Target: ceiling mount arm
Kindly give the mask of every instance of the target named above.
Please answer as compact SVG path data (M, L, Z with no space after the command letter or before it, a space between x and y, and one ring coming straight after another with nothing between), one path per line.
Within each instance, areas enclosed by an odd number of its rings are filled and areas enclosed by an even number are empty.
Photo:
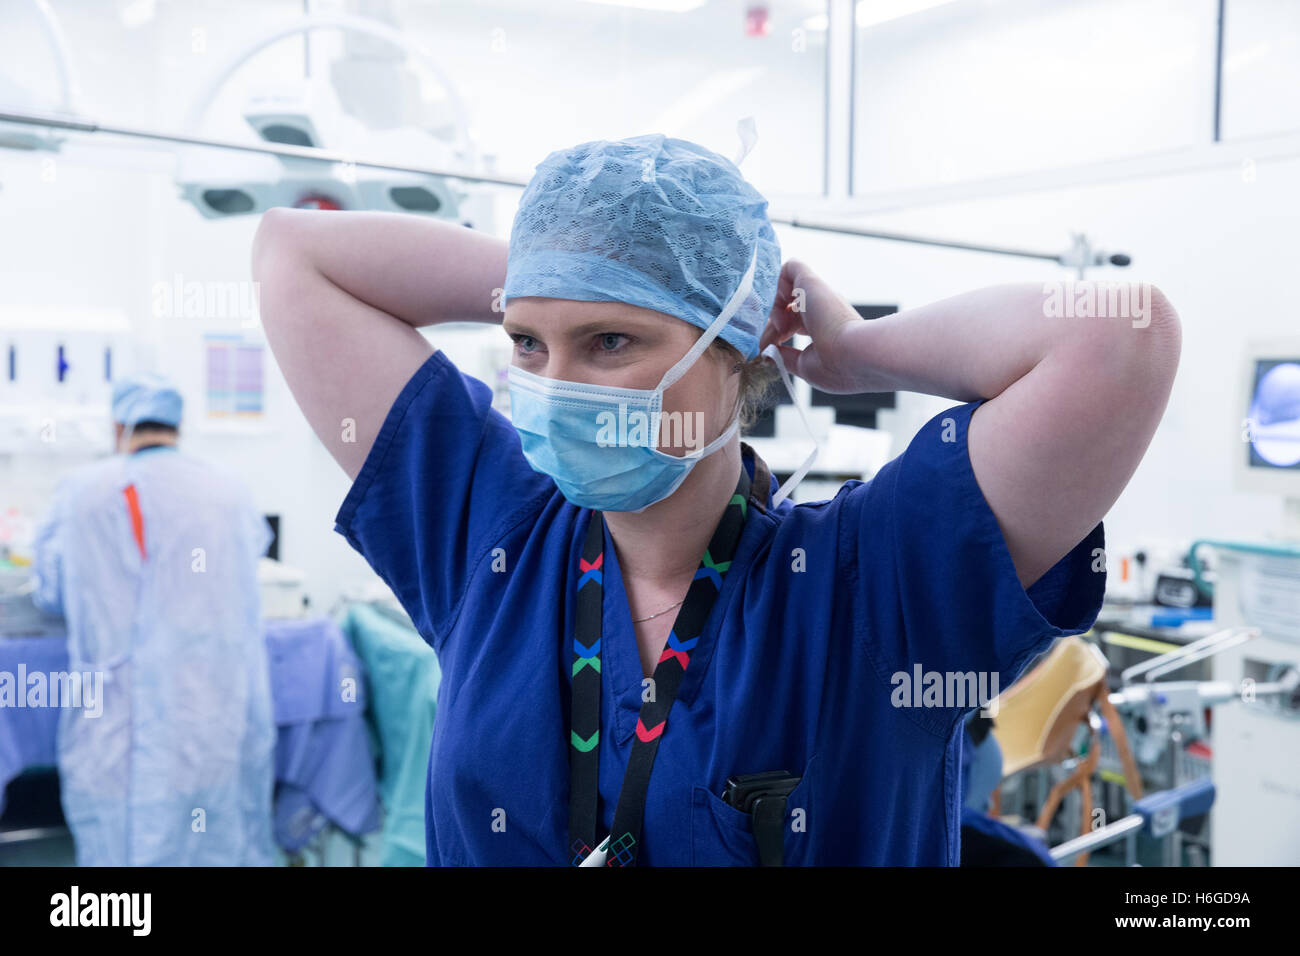
M61 100L60 111L74 115L79 112L80 96L80 85L68 49L65 37L60 22L50 6L47 0L31 0L48 45L55 58L61 92Z
M184 127L187 132L197 133L204 117L227 80L246 62L263 49L284 38L317 30L332 29L369 36L389 42L421 61L437 78L449 97L456 119L456 126L471 169L477 169L479 157L477 143L469 122L468 112L455 86L428 50L405 34L385 24L362 17L339 14L315 14L272 28L256 37L218 68L202 87L186 115Z

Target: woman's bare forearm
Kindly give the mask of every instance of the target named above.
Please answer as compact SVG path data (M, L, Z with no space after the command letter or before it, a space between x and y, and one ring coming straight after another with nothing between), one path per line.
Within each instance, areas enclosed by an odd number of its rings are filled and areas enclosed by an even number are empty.
M1123 361L1124 354L1151 346L1166 330L1163 320L1171 310L1163 295L1153 286L1125 288L1130 314L1092 317L1058 315L1052 291L1039 282L986 287L868 322L856 322L844 328L835 350L866 373L859 383L864 391L914 391L961 401L994 398L1026 375L1054 351L1078 353L1081 374L1087 374L1083 364ZM1106 300L1108 286L1098 282L1089 290L1094 299ZM1157 328L1148 329L1154 315ZM1076 284L1065 286L1073 292Z
M1152 285L1093 283L1020 283L985 287L874 320L863 322L849 304L801 263L791 261L782 277L782 294L761 343L780 342L795 332L812 335L813 346L800 352L787 348L785 357L795 372L825 391L841 393L912 391L962 401L994 398L1054 353L1064 355L1085 375L1085 365L1120 363L1133 354L1157 349L1170 332L1168 318L1174 312L1162 293Z
M964 402L986 400L971 416L967 438L974 477L999 523L1022 585L1029 586L1089 533L1116 500L1137 467L1159 423L1175 378L1181 345L1181 321L1166 297L1151 284L1029 283L984 288L864 323L846 302L804 264L794 260L783 267L776 303L760 344L785 342L792 334L809 334L813 343L801 350L782 346L785 364L817 387L829 392L914 391Z
M506 272L507 242L454 223L407 214L364 212L273 209L265 215L253 255L261 244L275 242L287 261L295 261L361 302L416 327L452 321L501 322L499 299Z
M840 348L871 369L880 387L926 392L960 401L987 400L971 420L968 449L975 476L999 523L1022 584L1031 585L1102 520L1138 466L1163 414L1176 372L1181 340L1180 321L1169 301L1152 285L1126 287L1127 306L1113 310L1111 304L1125 302L1114 285L1069 283L1064 290L1090 297L1092 309L1062 311L1058 287L1035 284L991 287L938 302L895 317L863 323L845 334Z

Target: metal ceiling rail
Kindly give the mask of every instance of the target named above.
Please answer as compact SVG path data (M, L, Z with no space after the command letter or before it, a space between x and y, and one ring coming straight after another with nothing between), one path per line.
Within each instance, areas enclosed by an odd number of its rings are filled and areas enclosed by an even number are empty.
M253 143L98 122L87 118L53 113L37 113L0 108L0 122L87 134L100 133L155 142L187 145L275 156L285 159L333 164L349 164L356 167L426 175L475 183L522 188L528 184L526 178L371 160L331 150L265 142ZM850 224L803 217L795 214L768 216L772 222L793 227L866 238L1053 262L1063 266L1079 269L1102 265L1127 266L1131 260L1126 254L1095 253L1079 236L1071 248L1057 254L1018 248L867 229Z

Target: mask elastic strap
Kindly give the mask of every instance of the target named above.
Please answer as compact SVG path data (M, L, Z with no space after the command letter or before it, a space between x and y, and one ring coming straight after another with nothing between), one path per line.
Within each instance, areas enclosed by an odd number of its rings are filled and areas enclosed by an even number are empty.
M733 418L731 424L716 438L698 451L682 456L684 458L695 458L702 459L716 451L726 443L738 429L739 425L738 418Z
M820 446L803 410L796 397L792 379L784 364L783 358L777 345L773 344L764 349L763 354L772 358L778 369L783 383L806 429L813 440L814 448L802 465L780 487L773 497L772 508L776 508L809 472L820 450Z
M758 245L756 241L750 263L738 287L717 317L681 359L665 373L655 391L663 392L683 376L725 326L751 292L756 268Z

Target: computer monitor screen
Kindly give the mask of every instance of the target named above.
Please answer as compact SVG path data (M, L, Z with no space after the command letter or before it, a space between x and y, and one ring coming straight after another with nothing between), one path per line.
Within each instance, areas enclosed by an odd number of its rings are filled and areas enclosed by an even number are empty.
M1247 465L1253 469L1276 469L1300 471L1300 354L1293 358L1255 358L1253 380L1247 413Z
M277 514L266 514L264 516L270 526L272 533L272 539L264 556L273 560L279 560L280 544L280 516Z

